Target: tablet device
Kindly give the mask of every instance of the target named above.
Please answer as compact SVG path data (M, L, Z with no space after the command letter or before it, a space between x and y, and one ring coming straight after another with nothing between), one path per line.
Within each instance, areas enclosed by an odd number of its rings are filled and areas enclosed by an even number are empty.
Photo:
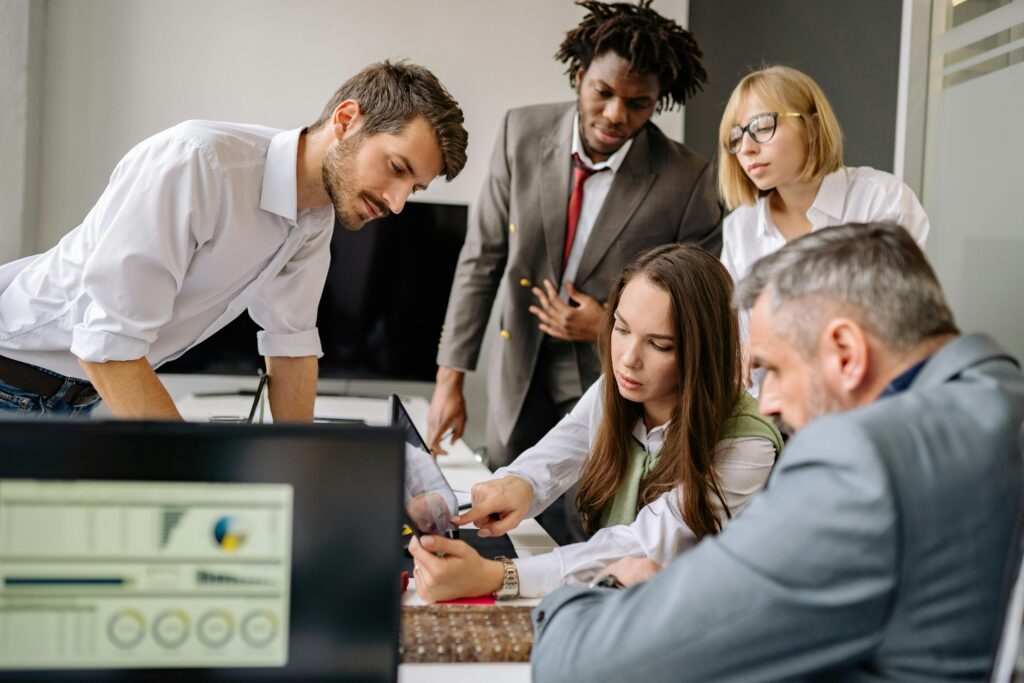
M406 442L405 449L406 455L404 497L404 508L410 527L416 535L433 534L455 537L457 528L450 520L459 513L459 503L456 494L444 476L433 455L415 427L398 395L392 394L388 398L389 425L404 430Z

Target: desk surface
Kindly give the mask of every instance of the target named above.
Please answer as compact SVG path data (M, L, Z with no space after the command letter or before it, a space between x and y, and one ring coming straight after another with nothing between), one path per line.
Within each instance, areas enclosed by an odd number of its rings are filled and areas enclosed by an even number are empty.
M404 664L399 666L399 682L404 683L424 683L442 680L446 683L478 683L484 678L488 683L522 683L530 680L529 664L461 664ZM387 418L386 400L379 398L318 396L313 413L318 417L360 419L371 425L385 425ZM251 396L229 395L212 396L186 394L174 399L184 419L194 421L206 421L213 415L247 415L252 400ZM476 459L470 448L462 441L445 445L450 455L438 457L438 462L454 489L469 490L473 484L490 477L490 471ZM530 556L550 551L556 544L535 520L529 518L508 534L519 556ZM222 382L204 382L203 391L217 392L222 389L227 392L239 389L256 389L256 378L223 378ZM402 400L417 427L424 435L428 403L423 397L403 396ZM424 604L415 592L415 584L411 580L409 591L403 595L402 604ZM539 600L518 600L507 603L524 605L536 604Z

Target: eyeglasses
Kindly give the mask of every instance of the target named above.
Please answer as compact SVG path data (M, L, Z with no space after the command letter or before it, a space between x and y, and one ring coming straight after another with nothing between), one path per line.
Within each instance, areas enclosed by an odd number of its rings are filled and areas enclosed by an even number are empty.
M745 126L735 125L731 127L726 148L729 153L734 154L738 153L742 145L744 132L749 134L750 138L758 143L767 143L773 138L777 127L778 116L795 117L801 117L802 114L791 112L768 112L753 116Z

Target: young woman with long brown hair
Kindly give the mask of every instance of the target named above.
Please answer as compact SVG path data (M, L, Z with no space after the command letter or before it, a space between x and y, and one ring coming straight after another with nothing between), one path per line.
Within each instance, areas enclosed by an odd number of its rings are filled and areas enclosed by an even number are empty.
M666 562L707 535L716 533L764 485L782 442L772 422L759 415L754 400L742 390L737 319L731 307L732 281L726 270L713 256L696 246L675 244L651 249L625 268L612 290L598 340L603 374L567 416L536 445L491 480L473 487L473 509L455 520L459 523L476 522L483 535L498 535L539 512L579 480L578 507L590 540L555 549L549 554L500 562L482 558L465 543L429 535L411 543L417 591L426 599L437 600L494 592L501 597L541 596L561 585L587 582L614 561L628 555Z

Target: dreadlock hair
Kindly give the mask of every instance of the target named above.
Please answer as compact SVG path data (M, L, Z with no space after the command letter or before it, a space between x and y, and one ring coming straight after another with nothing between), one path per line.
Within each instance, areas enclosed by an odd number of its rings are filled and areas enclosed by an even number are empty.
M590 12L577 27L569 31L555 56L558 61L568 64L567 72L572 88L576 87L577 74L581 68L585 71L595 57L611 50L629 62L631 72L639 74L656 74L661 88L655 110L659 113L682 105L707 84L707 74L700 60L703 54L692 34L673 21L662 16L650 8L651 0L639 0L636 5L623 2L605 3L595 0L577 0L576 4Z

